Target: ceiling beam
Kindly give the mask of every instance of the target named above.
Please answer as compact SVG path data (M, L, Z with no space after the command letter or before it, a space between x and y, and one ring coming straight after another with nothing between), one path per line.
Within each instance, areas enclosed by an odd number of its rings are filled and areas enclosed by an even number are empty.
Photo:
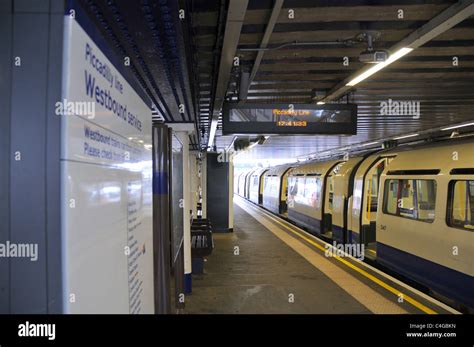
M215 94L212 113L212 118L207 147L211 148L213 144L217 128L219 117L226 94L234 59L247 9L248 0L230 0L228 9L222 50L221 54Z
M360 22L381 21L391 21L398 20L397 15L398 9L403 8L405 15L404 19L409 21L424 20L429 20L446 8L448 4L413 4L415 5L403 4L399 5L364 5L344 6L344 11L341 6L316 7L307 7L295 8L295 18L289 18L287 10L280 13L278 23L314 23L337 22L349 22L356 21ZM266 20L270 14L271 9L261 9L259 10L249 10L245 19L245 25L260 25L265 24ZM216 22L217 12L198 12L193 15L195 20L193 22L196 27Z
M241 93L241 101L246 100L249 89L257 73L263 57L265 51L263 50L266 48L274 29L274 27L277 22L281 8L282 8L284 0L275 0L275 1L270 18L266 27L264 35L260 44L260 49L257 54L247 83L245 86L241 86L243 89Z
M456 25L474 14L474 0L461 0L448 8L421 27L404 38L390 49L391 53L399 51L404 48L408 48L415 49L423 45ZM324 102L328 102L339 98L348 92L354 87L347 85L350 81L371 69L374 65L370 64L372 66L363 67L354 73L330 90L326 96L326 97L318 101ZM316 96L312 101L317 101Z

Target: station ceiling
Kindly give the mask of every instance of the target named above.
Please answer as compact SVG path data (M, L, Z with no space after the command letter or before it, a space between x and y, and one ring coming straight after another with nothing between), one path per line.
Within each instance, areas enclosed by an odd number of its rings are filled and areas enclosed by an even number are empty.
M317 43L353 39L363 32L376 31L380 36L374 43L375 49L388 49L429 22L457 1L386 1L354 1L284 0L266 47L273 48L288 44L285 48L265 50L254 79L248 91L247 102L266 103L315 103L313 96L326 93L365 65L358 60L360 54L367 46L362 42L349 46L343 43L324 46ZM271 136L263 145L254 147L253 154L259 157L285 157L297 156L366 141L370 141L473 120L474 86L474 20L471 16L361 83L338 101L358 103L358 134L354 136ZM198 90L200 121L202 126L209 128L215 81L218 74L216 63L219 47L219 37L224 35L225 18L220 11L227 6L226 2L192 1L192 23L199 81ZM258 52L247 50L260 48L276 1L249 0L235 54L240 58L240 67L232 69L227 97L234 101L238 101L239 79L241 71L252 71ZM380 115L380 104L389 100L398 101L414 101L420 103L420 118ZM231 144L234 136L221 136L218 129L216 143L218 148L225 148ZM296 41L302 43L316 43L305 45L289 45ZM344 56L348 58L349 64L343 65ZM403 10L403 18L399 18L399 10ZM452 64L456 56L458 65ZM292 9L294 17L288 16Z
M361 33L375 32L374 48L388 50L407 37L431 24L437 16L460 4L465 7L474 1L428 0L208 0L79 0L107 39L112 42L119 57L130 56L133 70L140 83L157 107L156 113L163 115L167 122L194 122L197 131L190 137L192 149L207 148L213 116L217 125L216 142L217 149L224 149L232 143L234 136L221 136L221 121L218 116L219 105L224 100L257 103L315 103L321 95L327 95L366 64L359 62L359 54L366 49L366 43L357 41ZM372 141L474 120L474 17L470 15L450 29L442 30L432 39L330 102L350 102L358 104L358 131L356 136L270 136L265 143L252 149L258 157L293 157L362 142ZM420 102L420 118L380 115L380 104L390 99L397 101ZM240 77L243 72L256 72L245 99L239 99ZM225 61L239 57L239 66L225 66ZM185 112L180 112L180 105L185 105ZM255 49L267 48L259 54ZM243 7L241 14L235 10ZM343 64L346 56L349 64ZM242 21L235 21L241 15Z

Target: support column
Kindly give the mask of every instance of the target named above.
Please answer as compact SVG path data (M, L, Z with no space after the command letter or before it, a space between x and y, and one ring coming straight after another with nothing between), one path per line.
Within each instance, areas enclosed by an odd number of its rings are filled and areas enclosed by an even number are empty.
M191 202L190 200L192 215L193 218L197 218L197 211L198 195L199 191L198 190L199 186L198 165L198 152L194 151L191 151L189 156L190 178L190 188Z
M207 218L207 155L204 151L202 158L201 159L201 180L202 200L202 218Z
M160 314L167 314L171 313L170 290L170 271L171 265L170 246L170 214L169 210L170 204L170 191L169 182L170 156L169 135L168 126L161 124L153 124L153 219L153 238L154 272L154 285L155 313Z
M192 289L192 271L191 248L191 204L190 183L189 148L189 136L194 130L194 123L170 123L169 126L172 127L182 144L183 148L183 228L183 240L184 262L185 292L187 294L191 293ZM178 182L173 183L178 185Z
M229 157L229 174L228 172L229 178L229 227L229 231L233 233L234 217L233 201L234 189L234 168L233 157L235 157L231 154L227 157Z
M65 2L61 1L0 1L0 40L2 44L0 57L0 243L22 244L27 243L36 246L36 259L32 260L21 257L4 257L0 259L0 314L31 314L64 313L63 273L61 269L62 250L60 177L61 119L55 112L55 102L62 100L63 42Z
M192 280L191 276L192 272L191 257L191 239L190 224L191 212L190 203L191 199L190 190L190 180L189 157L189 136L187 132L180 132L179 135L183 145L183 211L184 215L183 217L184 239L183 248L184 246L184 260L185 282L185 292L190 294L192 286Z

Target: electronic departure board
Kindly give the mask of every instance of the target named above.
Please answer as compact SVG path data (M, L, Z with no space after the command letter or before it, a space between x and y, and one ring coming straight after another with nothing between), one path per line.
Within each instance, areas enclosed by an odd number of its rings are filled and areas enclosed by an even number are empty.
M223 107L223 134L285 134L289 135L310 134L340 134L355 135L357 132L357 104L330 104L326 105L306 104L247 104L225 103Z

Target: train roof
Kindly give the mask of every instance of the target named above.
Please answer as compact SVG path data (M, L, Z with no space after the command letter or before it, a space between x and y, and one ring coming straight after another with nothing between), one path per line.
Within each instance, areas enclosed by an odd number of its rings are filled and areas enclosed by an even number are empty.
M315 174L324 174L332 167L338 163L344 161L341 159L339 160L319 161L311 162L295 167L291 172L292 176L296 175Z
M406 148L402 150L386 152L392 154L396 156L390 164L390 171L411 170L409 171L432 169L438 169L447 173L456 168L471 168L474 164L474 141L455 141L450 143L449 142L437 143L418 147Z
M393 148L375 151L371 150L371 152L361 156L352 157L348 160L365 157L367 159L373 158L374 160L378 157L396 156L402 158L406 158L406 163L402 165L408 166L410 165L415 167L422 166L429 166L434 167L439 164L440 160L439 152L443 152L446 156L451 152L451 156L455 150L459 153L463 153L463 158L456 161L451 159L451 164L452 168L460 167L464 162L464 165L474 165L474 139L472 138L462 139L450 139L437 142L411 144L398 146ZM292 166L292 168L291 175L299 175L311 173L315 174L326 172L334 165L345 160L341 159L331 160L314 160L303 163L296 163L276 166L268 169L267 175L280 175ZM411 165L409 160L413 160L416 165ZM396 162L401 164L401 159Z
M258 168L256 169L251 172L251 176L256 175L260 176L262 174L269 169L267 168Z
M295 164L283 164L285 165L280 165L273 167L269 168L267 172L264 174L267 176L281 176L289 169L295 166Z

